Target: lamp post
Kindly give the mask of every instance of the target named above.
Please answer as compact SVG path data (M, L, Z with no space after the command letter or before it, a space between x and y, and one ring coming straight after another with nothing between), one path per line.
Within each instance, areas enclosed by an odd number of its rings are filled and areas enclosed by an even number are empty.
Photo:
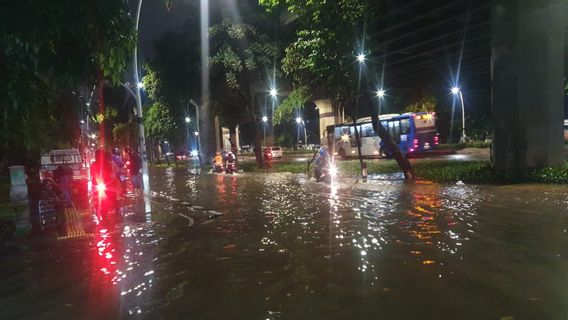
M144 128L142 118L142 111L140 90L143 86L139 81L137 57L137 43L134 47L133 60L134 80L137 84L136 89L136 96L137 112L139 131L139 140L142 164L142 174L145 209L147 222L150 222L151 218L149 214L151 211L151 204L149 180L147 156ZM135 29L138 34L140 14L142 4L142 0L139 0L135 23Z
M271 88L270 90L271 102L272 100L271 115L272 119L271 124L271 136L273 142L274 140L274 115L275 103L278 93L276 89L275 88Z
M378 115L382 114L381 113L382 100L383 100L385 94L385 90L383 89L379 89L376 94L376 95L379 99Z
M186 138L187 148L188 154L190 151L190 143L189 132L189 128L190 122L191 120L189 116L187 116L185 117L186 129Z
M301 117L297 117L296 120L297 125L298 123L297 134L297 144L300 145L300 128L302 121Z
M357 91L356 106L355 115L353 118L353 126L355 134L355 137L357 145L358 157L360 164L362 177L366 179L367 177L367 169L366 165L363 161L362 157L360 133L357 127L357 114L359 106L359 95L362 73L362 69L366 59L366 55L362 52L356 56L359 66L359 71L358 76Z
M462 135L460 141L462 143L466 141L465 123L465 119L464 102L462 93L459 87L456 86L451 89L452 94L457 95L459 95L460 100L461 104L462 114Z
M263 143L266 147L266 130L268 118L267 116L263 116L262 118L262 122L264 123L263 127L264 131L263 139Z

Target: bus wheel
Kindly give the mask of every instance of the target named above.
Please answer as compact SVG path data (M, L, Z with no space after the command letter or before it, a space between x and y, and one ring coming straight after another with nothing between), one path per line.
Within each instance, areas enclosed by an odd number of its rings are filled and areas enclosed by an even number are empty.
M342 160L343 160L347 159L346 154L344 149L339 149L338 154Z

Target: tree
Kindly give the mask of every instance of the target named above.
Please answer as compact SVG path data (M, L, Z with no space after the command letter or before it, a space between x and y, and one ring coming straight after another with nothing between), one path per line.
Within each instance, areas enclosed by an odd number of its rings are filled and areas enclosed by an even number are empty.
M351 107L351 117L354 123L358 117L358 112L363 65L356 65L355 56L359 54L365 55L376 50L377 45L371 42L367 35L376 31L368 27L367 21L374 21L379 17L380 9L382 4L372 0L314 0L310 1L294 0L259 0L260 4L266 7L270 11L280 6L284 6L291 13L298 17L299 25L296 35L298 39L286 48L282 64L283 71L292 81L296 88L306 87L314 88L313 95L330 99L334 114L340 114L340 110ZM373 127L397 161L404 173L407 179L414 179L414 174L409 162L403 157L386 130L382 127L374 110L369 106L373 120Z
M317 0L311 1L289 0L284 1L272 0L259 0L270 11L274 10L280 5L284 5L291 14L296 15L299 26L296 32L296 40L285 49L285 55L282 61L282 70L290 79L297 91L303 88L312 88L312 94L316 97L330 98L335 113L344 108L350 106L354 107L358 92L358 69L355 63L355 55L360 52L368 52L373 49L372 44L362 35L367 20L373 21L378 15L376 1L368 0L341 0L329 1Z
M424 93L414 99L415 100L405 107L405 112L410 112L414 113L421 112L435 112L437 107L437 99L432 95Z
M60 115L72 115L64 111L58 102L65 101L68 109L81 102L71 96L72 91L83 86L91 87L93 83L99 83L99 89L106 79L114 83L119 81L130 57L131 51L135 42L135 36L132 19L124 2L111 0L93 0L77 2L70 0L53 1L9 0L0 4L0 83L0 107L2 111L0 123L0 171L19 148L19 152L37 152L54 144L72 143L76 126L64 134L57 134L69 122L77 123L75 117L62 119ZM53 143L39 144L45 140L51 140ZM98 99L103 103L104 99Z
M173 136L178 128L175 120L172 115L170 110L164 105L158 102L157 102L152 105L143 113L144 117L143 121L146 132L149 139L150 140L151 150L155 150L161 139L162 140L167 140Z
M275 111L274 120L274 124L279 124L284 120L282 119L290 118L295 114L293 113L302 109L306 103L310 101L311 97L308 88L304 86L300 86L292 91L282 102Z
M211 55L209 59L213 77L221 80L211 92L225 92L227 96L232 98L232 103L224 107L242 112L247 115L254 128L254 134L253 141L257 163L262 168L264 164L261 148L261 132L258 105L255 98L257 89L265 87L266 79L266 70L271 66L277 54L277 48L270 40L268 36L258 31L254 26L242 22L238 22L226 17L222 22L211 27L209 31L211 42ZM224 96L217 94L213 94L212 99Z

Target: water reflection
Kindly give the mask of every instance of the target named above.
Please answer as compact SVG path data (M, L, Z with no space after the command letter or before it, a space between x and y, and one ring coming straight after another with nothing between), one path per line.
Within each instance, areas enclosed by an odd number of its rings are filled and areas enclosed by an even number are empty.
M106 310L107 318L177 318L218 319L231 318L254 319L327 319L372 318L379 314L386 318L497 318L507 315L523 318L563 319L568 310L564 285L568 280L568 240L568 187L515 186L507 187L422 183L407 185L403 181L375 180L365 183L343 180L332 186L312 181L301 175L279 174L198 175L181 167L172 171L154 171L153 189L180 201L157 200L154 204L155 224L146 224L136 218L136 206L126 208L121 221L97 229L91 242L90 304L94 311ZM214 210L224 214L216 219L197 219L198 214L208 215ZM180 213L194 216L197 223L189 227Z

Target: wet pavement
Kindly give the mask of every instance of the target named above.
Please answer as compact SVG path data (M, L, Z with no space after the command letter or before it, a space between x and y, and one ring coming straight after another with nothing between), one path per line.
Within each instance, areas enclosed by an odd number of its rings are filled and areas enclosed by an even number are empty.
M345 180L333 185L315 183L303 175L265 173L228 175L199 174L193 169L154 169L151 180L154 192L152 215L145 215L139 202L129 201L119 217L93 228L90 238L65 240L31 237L17 241L0 250L0 319L53 319L76 318L109 319L370 319L568 319L568 187L551 185L488 186L421 182L413 185L405 184L398 175L373 177L369 181Z

